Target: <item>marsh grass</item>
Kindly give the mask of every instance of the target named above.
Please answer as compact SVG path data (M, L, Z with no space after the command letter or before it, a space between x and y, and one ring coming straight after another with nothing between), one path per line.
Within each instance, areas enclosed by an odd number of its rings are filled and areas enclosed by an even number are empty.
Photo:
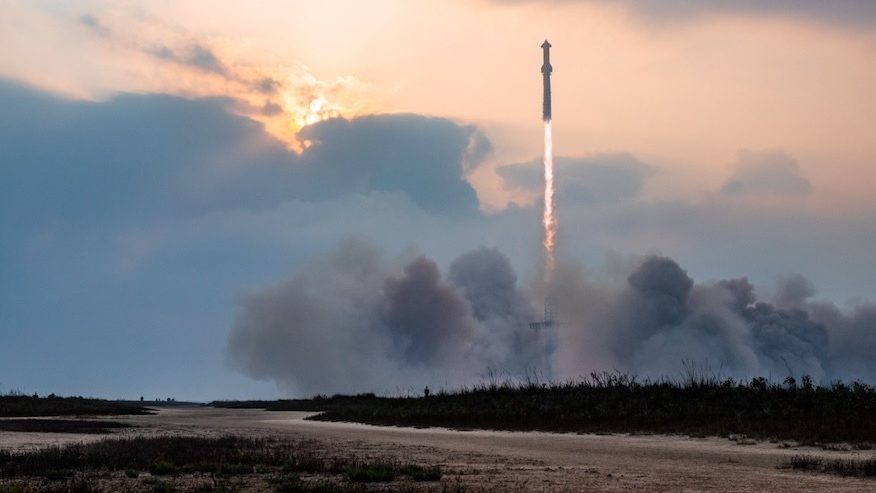
M79 397L61 397L53 395L44 397L15 394L0 395L0 417L29 417L52 416L103 415L128 415L147 414L151 413L148 409L127 403Z
M344 472L344 476L348 481L365 483L378 482L389 482L402 478L417 482L439 481L443 475L439 466L425 467L414 464L408 464L392 461L371 461L354 463L347 467Z
M0 422L0 431L23 432L60 433L85 434L105 434L112 433L112 430L130 428L134 426L128 424L110 421L90 420L52 419L2 419Z
M373 462L367 463L353 464L345 470L344 475L347 480L353 482L390 482L395 480L399 473L398 467L394 464L389 462Z
M320 457L313 451L299 447L296 443L277 440L227 436L214 438L198 437L141 437L103 440L85 444L72 444L61 447L52 447L22 454L0 451L0 476L37 476L53 470L76 470L103 469L111 471L147 471L156 475L171 475L183 472L204 472L224 474L238 474L252 472L257 464L277 468L286 467L316 472L340 472L341 466L336 464L339 460Z
M279 411L323 411L314 420L359 422L368 424L425 427L433 426L466 429L529 430L588 433L662 433L698 436L742 436L749 440L770 440L817 444L846 442L855 446L876 443L876 420L872 419L872 410L876 408L876 392L873 387L859 382L849 384L838 382L818 387L805 375L799 384L791 377L780 383L760 378L742 381L705 374L692 373L679 380L643 380L621 373L594 373L582 380L548 384L530 380L521 382L492 382L451 392L439 392L427 397L380 397L373 394L323 396L307 399L241 403L213 403L229 407L259 407Z
M798 455L792 457L785 466L795 470L798 470L846 476L876 478L876 458L862 459L857 458L841 459L828 459L807 455Z
M231 436L219 437L140 437L103 440L85 444L74 444L22 453L0 452L0 493L21 487L30 492L32 486L23 486L15 481L38 481L41 486L67 492L74 486L99 490L101 478L112 477L118 480L147 486L154 491L173 491L185 483L176 480L182 476L196 475L272 484L277 491L327 492L369 491L362 484L391 483L398 480L413 481L440 481L442 474L438 466L428 467L387 459L363 459L326 455L317 442ZM222 491L216 487L203 486L204 491ZM143 471L150 473L141 477Z

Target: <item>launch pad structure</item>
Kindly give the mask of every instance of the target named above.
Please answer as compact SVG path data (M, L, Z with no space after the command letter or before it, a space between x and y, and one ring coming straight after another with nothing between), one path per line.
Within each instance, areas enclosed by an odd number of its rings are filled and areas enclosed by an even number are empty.
M544 316L543 320L529 323L529 328L533 330L543 330L554 329L560 324L555 317L555 313L552 299L549 295L545 300L544 309Z

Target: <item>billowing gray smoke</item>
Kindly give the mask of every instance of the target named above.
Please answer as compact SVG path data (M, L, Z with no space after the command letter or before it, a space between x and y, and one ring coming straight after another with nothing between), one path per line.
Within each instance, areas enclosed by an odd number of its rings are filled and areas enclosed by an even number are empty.
M569 322L561 330L557 362L559 375L575 376L594 370L618 369L653 377L679 377L685 361L727 377L746 378L761 376L777 379L807 374L818 381L859 378L871 381L876 377L876 366L865 355L876 349L876 305L862 305L846 314L831 303L808 301L815 289L803 277L795 276L782 282L770 301L757 300L753 286L745 278L719 281L711 284L696 284L674 260L663 257L647 257L619 283L589 280L578 268L562 269L556 290L560 301L560 310Z
M421 256L407 262L387 262L375 247L357 240L346 240L330 255L313 260L282 286L246 296L229 338L229 359L233 365L254 378L275 380L283 390L295 394L372 391L385 392L419 390L425 385L439 388L479 382L490 370L522 374L544 361L539 336L528 331L526 324L534 313L518 288L516 276L507 258L496 249L482 249L463 255L453 263L449 279L445 279L434 262Z
M405 365L432 367L458 362L459 356L468 353L475 338L476 324L467 301L457 289L442 280L438 267L435 263L423 257L418 257L406 266L401 276L387 278L384 282L380 304L379 319L375 323L386 330L392 341L392 347L389 356L400 359Z
M252 377L276 381L281 388L292 394L375 391L419 391L425 385L448 388L481 381L489 371L512 375L537 372L540 376L562 379L578 377L594 370L622 370L649 377L679 377L684 361L706 366L726 377L749 378L811 375L815 380L850 379L876 380L876 363L871 356L876 348L876 305L864 304L846 312L829 303L810 301L815 288L799 275L786 279L764 300L757 299L754 287L744 278L697 285L673 259L652 256L629 264L611 279L593 279L576 263L560 263L552 291L561 319L556 354L548 354L546 334L528 329L527 323L538 318L533 302L518 288L518 279L507 258L496 249L483 248L457 257L444 277L435 263L424 257L388 260L373 245L349 239L328 255L312 260L284 285L245 296L229 340L230 363Z

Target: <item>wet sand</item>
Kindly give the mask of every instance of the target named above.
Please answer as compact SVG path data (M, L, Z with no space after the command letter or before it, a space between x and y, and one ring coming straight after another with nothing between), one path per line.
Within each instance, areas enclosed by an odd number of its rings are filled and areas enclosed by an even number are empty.
M442 429L420 429L309 421L302 419L312 413L172 407L159 409L157 415L107 418L140 426L109 435L80 435L0 432L0 449L24 450L55 444L95 440L111 436L184 434L206 436L230 434L316 440L331 454L371 457L392 457L402 460L442 466L447 484L459 482L471 490L520 491L719 491L725 492L786 491L876 491L876 480L844 478L793 471L779 467L793 455L802 454L844 458L876 456L873 451L832 451L767 442L745 445L721 438L696 438L656 435L584 435L531 432L458 431Z

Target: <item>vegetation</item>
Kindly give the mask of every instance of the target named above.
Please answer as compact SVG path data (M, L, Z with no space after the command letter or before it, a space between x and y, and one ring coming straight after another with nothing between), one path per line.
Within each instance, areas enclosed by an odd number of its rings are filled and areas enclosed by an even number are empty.
M388 482L393 481L400 477L406 477L414 481L438 481L443 476L439 467L424 467L413 464L403 464L392 461L374 461L372 462L360 462L352 464L344 470L344 475L349 481L356 482Z
M372 393L364 393L350 396L344 395L336 395L329 397L321 394L310 399L288 399L272 401L257 400L241 401L214 401L208 404L209 406L234 409L264 409L274 411L298 411L321 412L339 409L375 402L384 401L388 398L378 397Z
M837 382L827 387L814 385L806 376L799 385L792 377L779 384L759 377L747 382L711 377L692 376L682 381L639 381L634 377L616 373L594 373L585 380L560 384L520 383L494 383L452 392L442 392L426 397L385 398L367 394L355 396L319 396L312 399L263 402L258 406L271 410L323 411L308 419L419 427L436 426L463 429L529 430L596 433L615 432L685 434L696 436L720 436L739 435L760 439L794 440L803 443L876 443L876 392L873 387L859 382L848 384Z
M42 419L4 419L0 421L0 431L21 432L66 433L75 433L104 434L111 433L113 429L129 428L133 425L110 421L86 420Z
M791 469L847 476L867 477L876 478L876 458L862 459L853 458L845 459L827 459L806 455L793 456L785 466Z
M0 395L0 417L27 417L50 416L97 415L121 415L150 414L149 410L143 407L127 403L80 397L58 397L53 394L45 397L11 394L9 395Z
M222 491L215 486L227 478L236 478L279 491L368 491L367 484L376 482L382 484L402 480L409 484L419 481L440 481L442 474L440 469L386 459L361 460L354 457L338 457L325 455L316 442L227 436L223 437L142 437L104 440L87 444L75 444L38 450L26 453L0 452L0 491L29 491L38 479L40 487L65 485L63 491L68 491L75 486L83 491L102 490L101 483L112 480L128 489L132 486L148 484L152 490L172 491L193 486L184 478L210 478L208 491ZM239 485L227 489L238 489Z

